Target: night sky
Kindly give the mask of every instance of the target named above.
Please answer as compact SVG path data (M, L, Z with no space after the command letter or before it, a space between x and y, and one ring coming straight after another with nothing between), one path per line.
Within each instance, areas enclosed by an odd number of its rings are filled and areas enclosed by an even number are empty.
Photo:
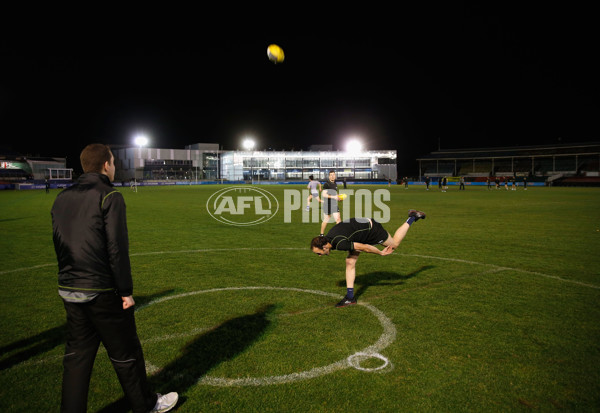
M224 149L239 149L243 136L254 136L258 149L305 150L312 144L329 144L340 150L348 136L360 136L367 149L398 149L400 175L416 173L414 158L438 149L527 145L600 141L599 66L597 62L599 33L591 10L498 9L465 6L453 9L394 15L377 25L372 18L353 16L334 25L303 21L283 30L269 30L268 24L211 24L210 15L195 23L174 21L162 22L131 19L131 15L100 24L83 20L76 24L23 28L5 33L0 40L1 77L0 86L0 151L43 156L67 156L68 166L78 169L78 153L88 143L129 144L137 131L149 134L151 147L180 148L193 143L220 143ZM287 53L284 64L275 65L267 60L266 47L275 42Z

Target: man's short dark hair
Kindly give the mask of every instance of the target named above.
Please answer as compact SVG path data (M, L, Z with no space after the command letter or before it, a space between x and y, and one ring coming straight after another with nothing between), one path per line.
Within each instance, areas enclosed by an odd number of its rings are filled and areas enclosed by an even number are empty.
M104 162L110 162L112 155L109 145L94 143L86 146L82 151L80 155L80 160L84 173L91 173L89 172L102 173Z
M329 241L326 237L322 236L317 236L311 240L311 245L310 243L311 250L314 248L323 249L323 248Z
M312 176L311 174L309 177L310 180L313 180L314 178L313 174Z

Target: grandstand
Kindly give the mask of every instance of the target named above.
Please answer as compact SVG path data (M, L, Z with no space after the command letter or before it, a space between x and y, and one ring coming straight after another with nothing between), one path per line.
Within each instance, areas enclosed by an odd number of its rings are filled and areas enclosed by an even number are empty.
M549 185L600 185L600 143L584 143L580 144L531 146L496 148L482 148L451 150L439 150L417 159L419 166L419 180L423 177L438 178L445 176L451 177L464 176L467 181L475 182L484 180L488 177L509 177L518 176L527 177L531 181L544 182Z
M14 188L23 185L28 185L42 187L47 179L50 183L51 187L58 187L55 185L70 181L72 178L72 168L66 168L66 158L46 157L28 157L11 154L0 154L0 188Z

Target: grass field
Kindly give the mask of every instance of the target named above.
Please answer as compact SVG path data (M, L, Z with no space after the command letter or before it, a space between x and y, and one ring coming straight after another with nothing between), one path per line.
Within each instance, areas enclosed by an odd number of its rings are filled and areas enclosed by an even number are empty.
M417 187L390 187L391 221L383 225L392 233L405 219L409 207L427 211L427 219L414 224L399 249L391 256L361 255L357 267L356 289L360 305L339 309L332 307L345 292L344 253L336 252L321 258L308 251L309 240L319 233L320 223L302 223L301 211L295 211L289 224L279 214L264 224L246 227L226 225L213 219L206 210L206 200L222 186L140 188L137 193L122 189L127 205L137 324L152 382L159 392L179 391L178 412L312 412L567 411L600 411L600 189L534 187L513 192L475 187L459 192L455 186L447 193ZM5 412L51 412L59 410L65 316L57 290L57 269L52 242L50 208L58 191L1 191L0 196L1 263L0 404ZM89 411L122 411L122 392L105 352L99 351L90 386ZM283 202L284 190L299 186L262 186Z

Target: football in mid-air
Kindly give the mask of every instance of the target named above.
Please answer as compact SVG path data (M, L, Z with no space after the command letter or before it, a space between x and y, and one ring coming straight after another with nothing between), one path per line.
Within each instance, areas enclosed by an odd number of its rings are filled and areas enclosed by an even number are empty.
M279 46L275 44L272 44L268 46L267 51L267 55L270 61L271 61L276 64L278 63L282 63L285 59L285 55L283 49Z

